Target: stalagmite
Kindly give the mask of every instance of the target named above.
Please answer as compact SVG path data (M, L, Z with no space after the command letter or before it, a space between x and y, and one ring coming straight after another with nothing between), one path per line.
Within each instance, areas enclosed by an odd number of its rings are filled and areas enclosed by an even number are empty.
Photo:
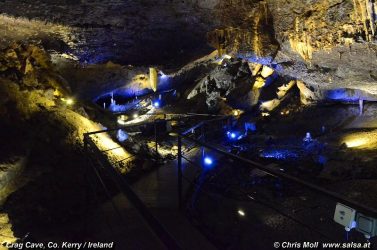
M364 100L363 99L359 99L359 114L360 116L363 114L363 110L364 102L363 104Z
M149 68L149 79L150 87L155 93L157 90L158 78L157 74L157 70L154 68Z

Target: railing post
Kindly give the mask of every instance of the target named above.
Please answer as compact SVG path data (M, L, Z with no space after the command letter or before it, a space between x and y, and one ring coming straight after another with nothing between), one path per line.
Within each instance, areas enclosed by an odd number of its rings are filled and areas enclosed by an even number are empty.
M178 184L178 206L181 211L182 207L182 139L179 133L178 138L178 160L177 158L178 166Z
M155 145L156 159L158 159L158 146L157 135L157 131L156 120L154 120L154 127L155 141Z
M202 137L201 141L204 142L205 142L205 130L204 126L206 126L206 123L203 123L201 127L201 139ZM205 149L202 145L201 150L201 159L204 159L205 155Z
M86 164L84 168L84 173L86 181L85 196L85 201L84 214L85 212L83 223L83 232L85 236L88 232L88 224L89 204L89 199L90 201L89 192L89 184L90 186L89 179L89 167L90 161L89 157L90 157L89 153L88 144L89 135L85 133L84 133L83 137L84 147L84 152L85 156Z

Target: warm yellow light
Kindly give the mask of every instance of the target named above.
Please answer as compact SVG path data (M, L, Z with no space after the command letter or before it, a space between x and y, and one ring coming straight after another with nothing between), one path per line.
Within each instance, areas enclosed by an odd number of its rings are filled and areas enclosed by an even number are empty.
M369 149L377 148L377 136L375 131L370 131L372 132L358 132L347 135L343 140L343 141L349 149L350 148Z
M123 149L119 144L113 141L107 133L100 133L95 135L95 137L97 137L97 144L101 150L110 150L106 152L109 156L114 158L117 160L121 160L131 155ZM114 149L112 150L109 149Z
M230 55L225 55L227 54L224 55L219 59L215 61L219 64L217 65L221 65L222 64L224 59L228 59L228 60L232 58Z
M67 105L70 105L74 104L74 100L72 98L68 98L66 101Z
M70 105L74 104L74 100L71 98L65 98L61 97L63 98L59 98L68 105Z
M245 216L245 212L243 210L239 209L238 212L239 215L243 217Z
M241 114L240 110L233 110L233 116L239 116Z
M62 94L58 91L60 90L55 89L53 95L55 96L59 96Z
M125 125L128 123L120 118L118 118L117 123L121 125Z
M274 69L271 68L267 66L263 66L261 73L261 76L262 74L263 78L267 78L268 77L274 73Z
M2 227L0 237L0 244L4 246L11 243L17 242L18 239L14 236L14 232L12 230L12 224L7 213L1 213L0 216L0 220L2 224ZM4 193L5 194L0 194L3 196L7 195ZM0 248L3 249L9 249L7 248Z
M368 144L368 139L366 138L354 138L356 139L351 139L345 142L348 148L355 148L363 146L367 144Z
M138 118L139 116L136 112L133 116L134 119Z
M127 158L131 156L131 154L127 152L124 148L122 148L120 144L113 140L108 133L97 133L99 134L94 134L90 136L94 144L95 143L99 150L104 151L104 153L110 162L114 163ZM75 127L77 128L77 135L83 135L84 133L102 130L105 129L101 124L95 123L88 119L69 109L66 109L66 115L67 121ZM122 165L126 163L125 161L122 161ZM80 137L81 141L84 137Z

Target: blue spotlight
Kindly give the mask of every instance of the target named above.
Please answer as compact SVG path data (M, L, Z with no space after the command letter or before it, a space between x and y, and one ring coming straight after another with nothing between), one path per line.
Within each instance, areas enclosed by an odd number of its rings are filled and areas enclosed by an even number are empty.
M164 73L160 71L161 77L160 75L161 79L167 79L168 77L168 76L164 74Z
M238 140L242 138L242 136L239 132L231 131L227 131L227 133L226 133L228 138L231 140Z
M231 138L234 139L236 138L236 134L233 132L231 132L230 135Z
M211 157L207 156L204 158L204 164L207 166L211 166L213 163L213 159Z
M155 108L159 108L160 106L160 101L155 101L154 100L153 105Z

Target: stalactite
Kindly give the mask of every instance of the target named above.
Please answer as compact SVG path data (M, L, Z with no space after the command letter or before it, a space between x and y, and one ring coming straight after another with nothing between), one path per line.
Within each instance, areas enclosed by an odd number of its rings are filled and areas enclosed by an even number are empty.
M370 27L373 37L375 33L374 23L374 19L372 11L372 2L369 0L365 0L366 2L366 8L369 19L370 25Z
M210 44L212 44L218 51L220 55L227 53L227 54L248 52L252 51L257 57L267 57L266 53L270 53L269 49L278 43L276 43L273 36L269 32L269 25L273 26L271 21L270 23L268 6L266 2L262 0L257 6L247 26L243 27L228 27L221 29L217 29L211 32L209 32L207 37ZM251 4L247 1L239 1L238 5L247 4Z
M349 46L362 36L367 42L372 42L376 33L376 28L375 15L376 5L375 0L353 0L353 10L351 5L349 18L343 16L341 21L336 19L330 20L325 16L336 11L337 5L331 4L327 1L323 0L314 5L301 14L301 13L295 17L291 30L285 33L292 50L298 53L304 60L309 61L311 60L315 51L319 50L330 49L337 45L342 45ZM338 27L337 32L329 27ZM342 8L347 8L346 3Z
M289 40L290 42L291 48L295 51L300 54L302 58L306 60L310 60L312 59L312 55L314 50L311 44L311 38L306 32L302 32L301 35L297 34L292 35Z
M375 5L374 1L370 0L353 0L354 8L355 12L353 18L356 23L360 22L362 24L365 37L367 41L372 41L374 37L375 33L375 19L374 15L375 13Z

